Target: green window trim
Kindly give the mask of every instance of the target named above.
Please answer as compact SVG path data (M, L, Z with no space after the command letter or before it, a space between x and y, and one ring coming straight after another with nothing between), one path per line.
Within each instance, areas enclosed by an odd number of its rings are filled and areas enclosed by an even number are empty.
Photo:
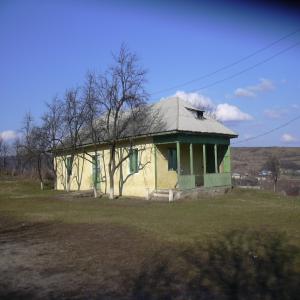
M168 168L169 172L170 170L177 171L177 152L176 148L169 148L168 151Z
M98 186L101 180L100 163L100 158L99 154L97 154L92 156L92 167L93 177L93 181L96 186Z
M67 173L68 175L72 175L72 166L71 157L67 157L66 165Z
M138 173L139 169L138 162L138 149L132 149L130 154L129 157L129 168L130 174L137 173Z

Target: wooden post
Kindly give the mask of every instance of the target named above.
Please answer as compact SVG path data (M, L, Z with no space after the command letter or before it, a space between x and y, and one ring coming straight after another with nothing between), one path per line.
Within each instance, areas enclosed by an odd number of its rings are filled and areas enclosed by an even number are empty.
M155 190L157 190L157 147L154 143L154 157L155 173Z
M203 175L207 174L206 173L206 146L207 145L203 144Z
M194 167L193 152L193 145L194 144L190 143L190 174L193 175L194 173Z
M181 172L180 161L180 144L177 140L176 145L176 146L177 152L176 150L177 154L177 173L179 176Z
M217 152L217 144L214 144L214 150L215 164L215 173L218 173L218 167Z

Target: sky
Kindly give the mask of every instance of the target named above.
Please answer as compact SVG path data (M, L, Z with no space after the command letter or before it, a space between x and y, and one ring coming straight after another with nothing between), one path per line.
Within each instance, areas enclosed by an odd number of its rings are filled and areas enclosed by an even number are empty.
M141 65L148 70L146 88L150 96L148 101L153 102L175 95L213 112L219 120L239 134L239 138L232 141L233 146L300 146L300 30L300 10L298 6L286 5L274 1L272 5L253 1L193 1L102 1L90 0L32 1L0 0L0 135L8 142L13 140L22 126L23 116L30 111L37 123L45 110L45 103L51 101L55 96L62 97L66 89L83 84L87 71L103 72L112 61L112 53L117 52L123 42L127 47L138 55Z

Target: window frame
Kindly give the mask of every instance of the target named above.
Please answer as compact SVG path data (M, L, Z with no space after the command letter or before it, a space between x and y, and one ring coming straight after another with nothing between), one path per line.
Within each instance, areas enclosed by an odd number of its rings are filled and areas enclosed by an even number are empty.
M96 185L100 183L101 181L101 170L100 155L98 154L94 154L96 155L92 155L92 171L93 181Z
M66 171L68 176L72 176L73 170L73 165L71 159L72 159L71 156L69 156L65 159L67 160L66 163ZM69 172L69 167L70 169L70 175Z
M175 148L168 148L168 171L177 171L178 167L177 160L177 149Z
M133 149L130 151L129 158L129 173L131 174L138 173L139 171L139 163L138 159L139 159L138 153L138 149Z

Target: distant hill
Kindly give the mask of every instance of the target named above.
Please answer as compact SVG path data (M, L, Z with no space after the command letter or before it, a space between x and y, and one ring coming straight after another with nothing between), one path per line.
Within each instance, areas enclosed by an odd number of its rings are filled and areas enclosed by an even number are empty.
M277 156L280 161L281 168L287 170L294 170L292 171L300 170L300 147L231 147L232 161L232 171L243 174L247 173L252 174L257 174L263 167L269 156L273 155Z

